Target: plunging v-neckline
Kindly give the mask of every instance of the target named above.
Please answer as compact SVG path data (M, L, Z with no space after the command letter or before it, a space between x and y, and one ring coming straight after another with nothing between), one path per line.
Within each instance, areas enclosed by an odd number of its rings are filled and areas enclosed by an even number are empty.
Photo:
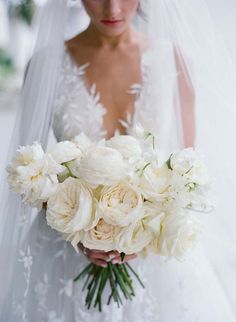
M100 92L96 90L96 85L95 81L92 85L88 84L86 77L85 79L86 72L86 68L90 65L89 61L83 64L79 64L75 60L71 55L66 45L64 45L65 50L65 54L67 55L72 67L76 69L80 78L81 84L88 98L96 101L96 108L99 108L103 110L104 114L107 113L107 107L102 104L100 98ZM127 93L132 95L136 95L133 108L133 114L127 111L126 114L127 114L126 118L118 119L118 120L122 125L123 127L127 128L130 124L135 116L139 105L139 101L141 97L142 90L145 83L145 79L147 74L146 71L147 63L146 57L150 50L146 50L141 53L140 63L141 79L141 83L134 83L130 85L129 89L127 89ZM105 138L108 133L107 129L104 126L104 118L101 127L101 131L104 135ZM116 128L115 133L120 132L118 128Z

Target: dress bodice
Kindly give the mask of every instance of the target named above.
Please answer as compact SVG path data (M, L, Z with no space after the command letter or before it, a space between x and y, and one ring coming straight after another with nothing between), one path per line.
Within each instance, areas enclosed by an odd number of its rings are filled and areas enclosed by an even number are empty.
M53 123L52 125L55 136L58 141L69 140L81 132L83 132L93 140L98 140L106 136L106 131L103 127L103 117L106 112L106 109L100 101L100 93L96 90L96 85L94 82L89 88L85 85L84 76L86 72L86 68L89 66L89 62L79 66L70 55L65 46L64 50L59 81L59 88L55 104ZM127 90L128 95L135 95L133 114L127 113L126 119L120 119L119 122L126 128L130 126L137 118L141 111L141 105L142 107L142 113L144 113L144 107L142 103L148 94L148 80L150 61L150 51L142 52L141 61L141 71L142 83L133 83Z

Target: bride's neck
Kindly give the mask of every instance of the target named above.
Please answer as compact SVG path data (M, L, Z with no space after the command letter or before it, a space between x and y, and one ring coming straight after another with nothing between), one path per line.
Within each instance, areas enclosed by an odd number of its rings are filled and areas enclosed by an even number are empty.
M99 30L92 24L90 24L88 28L84 31L84 35L86 38L87 42L88 42L94 46L98 47L102 48L101 47L109 49L113 49L125 44L131 43L134 37L134 31L131 26L126 29L123 33L117 36L111 37L112 36L107 36L99 32Z

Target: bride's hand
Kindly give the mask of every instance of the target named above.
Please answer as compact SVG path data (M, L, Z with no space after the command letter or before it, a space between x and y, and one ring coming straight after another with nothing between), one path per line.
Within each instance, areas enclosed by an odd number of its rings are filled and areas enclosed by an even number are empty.
M107 267L107 262L111 261L114 265L115 264L126 262L137 257L137 254L126 255L123 261L121 261L120 253L117 251L111 251L107 252L99 250L85 248L82 244L83 243L79 243L78 246L83 252L91 262L99 266L106 267Z

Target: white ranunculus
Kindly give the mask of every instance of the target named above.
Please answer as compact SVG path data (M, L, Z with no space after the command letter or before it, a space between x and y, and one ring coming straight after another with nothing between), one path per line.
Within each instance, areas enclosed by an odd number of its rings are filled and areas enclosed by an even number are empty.
M88 248L93 249L106 251L110 251L114 250L116 245L115 242L117 236L120 231L121 227L111 225L105 222L104 219L100 218L96 226L94 227L90 230L85 232L83 237L82 240L83 245Z
M201 161L200 156L193 148L187 148L180 151L176 152L171 155L170 161L170 165L172 169L180 175L184 175L192 181L198 184L208 184L209 182L209 176L207 172L207 169L203 162Z
M123 158L120 152L115 150L111 148L98 145L93 150L88 152L86 156L81 159L80 164L78 176L82 178L94 188L95 188L99 185L111 185L116 183L122 180L127 177L129 169L127 162Z
M113 137L109 140L106 143L107 146L117 150L120 152L125 159L133 159L141 157L142 151L139 141L135 138L131 136L127 135L118 135Z
M141 193L132 186L127 182L121 182L117 184L112 186L105 186L101 191L100 198L98 204L98 211L101 217L108 223L114 225L122 226L126 226L130 224L142 215L142 209L143 203Z
M11 188L18 193L22 195L23 201L27 203L31 206L39 209L42 207L42 203L48 200L48 199L54 192L58 184L57 174L63 170L62 166L55 162L49 154L45 154L41 148L41 146L37 144L33 144L32 146L23 147L19 149L16 156L11 164L7 168L8 174L8 181Z
M183 212L173 214L169 214L165 216L161 224L161 231L160 238L156 239L152 246L155 252L159 254L168 258L175 258L181 260L186 253L195 245L200 232L201 225L199 221L193 215L188 212L181 211Z
M93 200L92 193L80 180L74 178L68 177L63 183L59 184L55 193L50 198L47 205L47 210L46 214L47 222L52 228L62 233L71 234L75 233L81 230L91 229L97 223L98 219L95 201Z
M59 142L48 152L51 154L55 161L59 163L59 164L68 162L81 156L81 152L77 147L75 143L68 141L61 141L63 142Z

